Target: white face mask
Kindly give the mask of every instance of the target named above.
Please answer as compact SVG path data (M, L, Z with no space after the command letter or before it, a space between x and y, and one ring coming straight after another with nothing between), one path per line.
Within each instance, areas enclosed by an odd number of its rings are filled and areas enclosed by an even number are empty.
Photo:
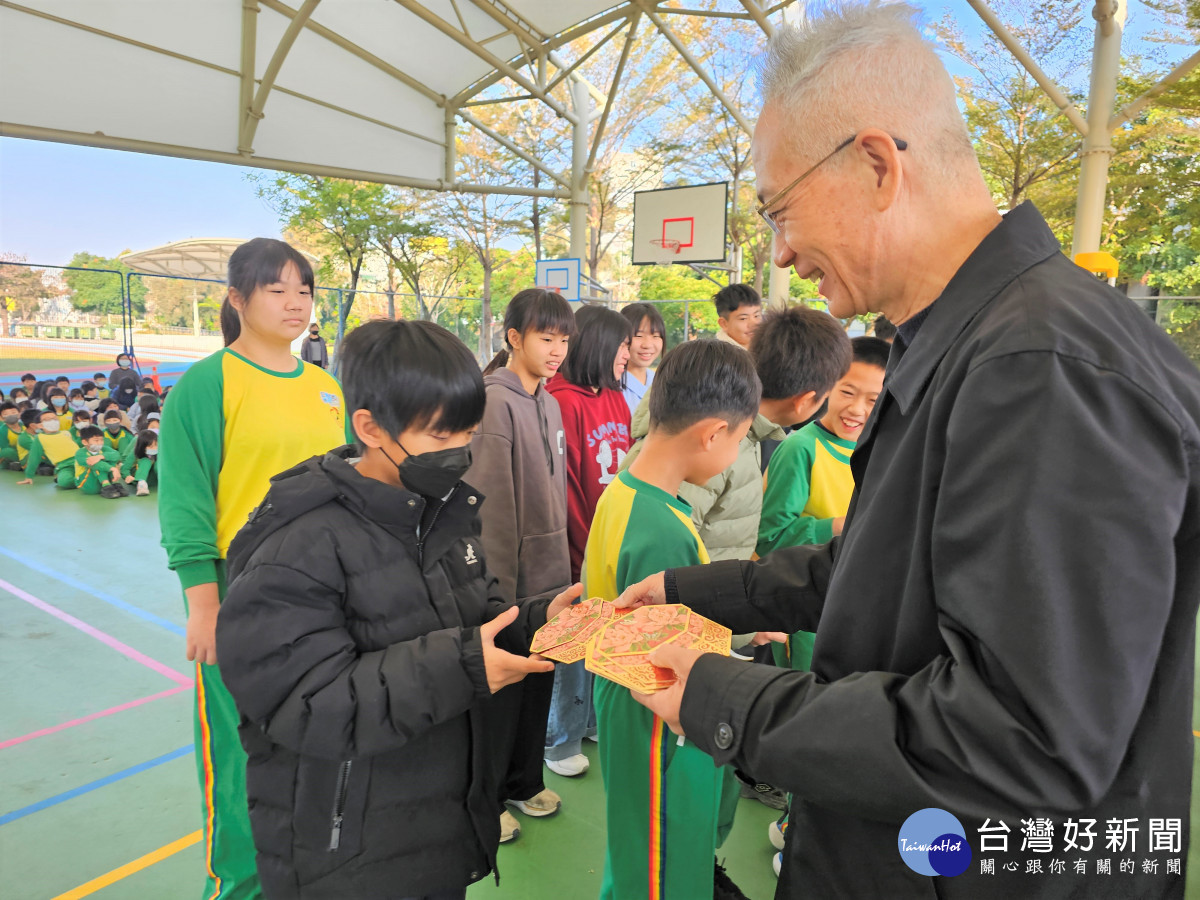
M98 455L102 453L102 443L89 443L87 447L89 453L93 455Z
M52 420L45 421L41 423L42 432L49 434L54 434L60 432L60 424L57 420L51 419Z
M147 457L156 457L158 452L157 447L150 447L145 450Z

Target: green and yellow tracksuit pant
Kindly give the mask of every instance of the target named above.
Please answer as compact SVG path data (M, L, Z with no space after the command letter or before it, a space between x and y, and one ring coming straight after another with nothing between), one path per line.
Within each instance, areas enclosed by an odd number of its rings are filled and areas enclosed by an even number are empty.
M726 771L693 744L673 734L663 721L635 701L626 688L596 677L594 691L601 762L606 794L607 840L601 900L695 900L712 897L715 852L722 815Z
M250 828L246 790L246 755L237 733L239 716L233 699L222 681L218 666L195 663L196 694L194 729L197 767L203 820L203 844L206 881L202 900L260 900L262 894L257 872L255 849ZM226 590L224 562L218 561L218 591L222 601Z
M114 465L104 459L92 466L88 466L74 481L74 486L83 493L89 495L98 495L102 487L109 482L111 472Z

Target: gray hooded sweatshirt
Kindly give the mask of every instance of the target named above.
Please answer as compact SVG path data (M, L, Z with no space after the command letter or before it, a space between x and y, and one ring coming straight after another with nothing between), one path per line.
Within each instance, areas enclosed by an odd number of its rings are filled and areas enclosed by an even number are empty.
M490 570L497 576L503 596L509 602L569 586L571 577L567 530L565 439L559 403L540 385L531 396L513 371L501 368L485 378L487 401L484 417L472 442L473 465L464 479L487 498L480 511L484 549Z

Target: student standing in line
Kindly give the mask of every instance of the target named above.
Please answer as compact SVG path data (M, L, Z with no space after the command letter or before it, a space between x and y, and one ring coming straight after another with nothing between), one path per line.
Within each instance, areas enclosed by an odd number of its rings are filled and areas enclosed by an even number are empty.
M620 474L598 503L587 546L583 584L588 595L612 601L647 571L663 565L704 565L710 558L693 522L689 505L677 496L684 481L700 486L732 465L759 409L761 387L749 354L711 339L682 344L666 355L649 402L650 431L634 464ZM607 838L601 900L708 900L746 900L714 857L720 831L722 798L726 794L724 773L691 741L675 738L660 719L632 698L630 690L601 677L595 681L595 701L600 732L599 749L605 788Z
M480 510L483 548L504 600L511 603L550 590L561 591L572 583L567 533L566 459L562 415L557 401L545 389L542 382L558 373L575 330L575 319L568 302L556 292L532 287L515 294L504 313L504 331L507 350L501 350L483 373L488 402L472 445L473 465L465 478L488 498ZM505 704L506 730L496 748L501 798L529 817L554 815L561 806L561 797L544 785L542 762L554 680L553 672L529 675L523 682L504 689L499 700ZM501 809L501 844L515 838L521 830L515 816Z
M307 460L274 478L267 498L229 550L230 589L218 619L217 638L223 673L244 717L240 735L249 753L247 785L264 894L272 900L464 900L467 886L496 869L498 834L493 760L497 692L534 672L548 672L554 664L527 651L535 629L578 597L580 588L511 605L502 598L481 546L478 512L488 501L462 480L471 465L470 440L484 413L486 394L478 364L464 343L433 322L373 320L353 330L342 346L342 372L356 443Z
M762 321L763 315L761 298L750 285L736 283L721 288L713 297L718 316L719 329L716 335L718 340L734 344L748 350L754 332Z
M186 657L196 663L196 751L203 802L207 900L237 900L261 897L249 824L245 786L246 757L237 734L238 713L217 669L215 633L217 614L225 589L225 556L234 536L266 494L271 477L314 455L322 454L344 442L346 433L342 389L331 376L292 357L290 347L311 319L314 279L309 261L284 242L259 237L239 247L229 260L229 288L220 316L227 347L190 367L177 384L163 422L159 511L163 543L170 567L179 576L187 602Z
M665 340L665 325L659 310L651 303L633 303L624 307L621 312L633 328L633 333L623 392L632 416L645 396L649 392L655 373L651 367L662 354Z
M565 432L568 511L567 529L572 581L579 580L592 518L601 494L613 480L630 446L630 412L621 390L633 331L628 321L618 313L598 306L585 306L576 313L577 334L572 340L560 371L545 386L560 404ZM567 777L581 775L588 770L589 760L582 752L582 739L596 734L592 698L592 677L582 662L556 666L554 690L546 738L545 761L550 770Z

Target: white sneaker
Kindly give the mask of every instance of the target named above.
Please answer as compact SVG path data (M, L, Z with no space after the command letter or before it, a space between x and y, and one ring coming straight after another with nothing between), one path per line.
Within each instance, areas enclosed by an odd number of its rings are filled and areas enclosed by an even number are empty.
M581 753L559 760L544 759L545 763L552 772L565 777L575 777L583 774L588 771L590 763L586 756Z
M782 852L775 854L772 864L774 872L777 878L780 876L782 864Z
M768 828L768 834L770 842L777 851L783 851L785 844L785 837L787 825L786 819L781 819L771 823Z
M138 496L146 496L150 493L147 481L139 481L137 485L136 494Z
M526 815L533 817L541 817L553 815L558 812L561 807L561 798L555 791L545 789L527 800L511 800L505 801Z
M500 843L507 843L519 836L520 832L519 824L515 817L505 809L500 815Z

